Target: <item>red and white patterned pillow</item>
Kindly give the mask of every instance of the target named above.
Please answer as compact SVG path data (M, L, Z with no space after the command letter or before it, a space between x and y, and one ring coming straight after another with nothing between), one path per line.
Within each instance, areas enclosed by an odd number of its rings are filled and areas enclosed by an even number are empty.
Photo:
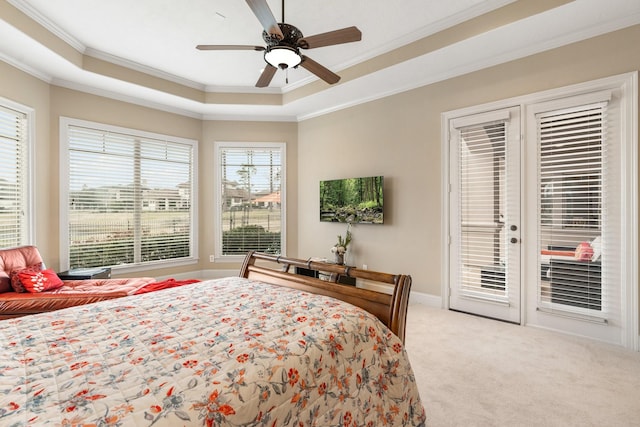
M58 289L63 286L63 281L58 276L54 270L50 269L46 269L35 273L23 272L18 274L23 285L28 293L36 293Z
M39 263L20 270L14 270L11 274L11 285L15 292L25 293L23 292L35 293L57 289L63 286L63 282L52 269L47 269L43 270L43 263Z
M19 273L24 271L35 272L41 271L43 268L43 263L41 262L21 269L17 269L10 272L10 278L11 286L15 292L19 293L23 293L27 292L19 277Z

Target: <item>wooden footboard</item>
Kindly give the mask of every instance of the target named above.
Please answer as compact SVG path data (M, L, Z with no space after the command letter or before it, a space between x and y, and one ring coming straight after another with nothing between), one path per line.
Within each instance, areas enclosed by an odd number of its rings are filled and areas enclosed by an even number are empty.
M396 275L323 262L283 257L251 251L247 254L240 271L240 276L276 285L292 288L336 298L362 308L375 315L394 333L404 342L408 304L411 285L411 275ZM389 286L389 293L380 292L336 283L339 276L351 277L372 283L381 284ZM320 272L327 276L329 280L323 280L313 277L297 274L292 267L299 267Z

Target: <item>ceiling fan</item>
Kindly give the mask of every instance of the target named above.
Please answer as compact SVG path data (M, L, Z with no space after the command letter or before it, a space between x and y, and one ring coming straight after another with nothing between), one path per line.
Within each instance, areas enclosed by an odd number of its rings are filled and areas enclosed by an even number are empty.
M278 24L270 9L266 0L245 0L264 28L262 36L268 46L234 45L197 45L196 48L200 50L247 50L264 51L264 58L267 64L255 86L260 87L267 87L270 83L278 68L283 69L295 68L300 65L329 84L334 84L340 80L340 76L308 57L300 53L300 49L308 49L353 42L361 40L361 31L354 26L306 37L297 27L284 22L284 0L282 0L282 22Z

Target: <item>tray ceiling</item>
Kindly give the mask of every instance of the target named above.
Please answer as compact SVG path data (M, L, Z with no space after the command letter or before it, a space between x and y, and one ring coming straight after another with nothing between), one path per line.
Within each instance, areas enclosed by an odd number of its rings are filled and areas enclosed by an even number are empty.
M261 26L245 1L235 0L37 0L6 0L0 7L0 59L51 83L205 119L299 120L423 85L635 24L640 23L640 3L636 0L550 0L543 2L500 0L360 0L347 2L336 0L290 0L285 3L285 22L295 25L307 36L353 25L362 31L362 41L308 50L305 54L343 77L337 85L328 85L301 67L284 72L278 71L269 88L258 89L254 86L264 66L262 51L197 51L196 44L225 44L264 45ZM282 1L267 0L278 22L282 17Z

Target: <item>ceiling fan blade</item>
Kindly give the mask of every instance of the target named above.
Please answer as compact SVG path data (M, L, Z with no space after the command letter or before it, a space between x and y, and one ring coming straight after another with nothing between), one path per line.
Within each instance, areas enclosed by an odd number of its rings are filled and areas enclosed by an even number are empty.
M302 61L300 65L326 82L330 84L336 83L340 80L340 76L339 76L320 64L306 56L302 55Z
M260 46L244 45L197 45L195 49L202 50L247 50L264 51L265 47Z
M277 22L266 1L267 0L246 0L247 3L264 28L267 33L278 38L278 40L282 40L284 36Z
M356 26L349 27L303 38L298 41L298 46L301 48L307 49L327 46L359 41L362 39L362 33Z
M266 64L265 68L264 69L255 86L260 88L269 86L269 85L277 70L277 68L270 65L271 64Z

